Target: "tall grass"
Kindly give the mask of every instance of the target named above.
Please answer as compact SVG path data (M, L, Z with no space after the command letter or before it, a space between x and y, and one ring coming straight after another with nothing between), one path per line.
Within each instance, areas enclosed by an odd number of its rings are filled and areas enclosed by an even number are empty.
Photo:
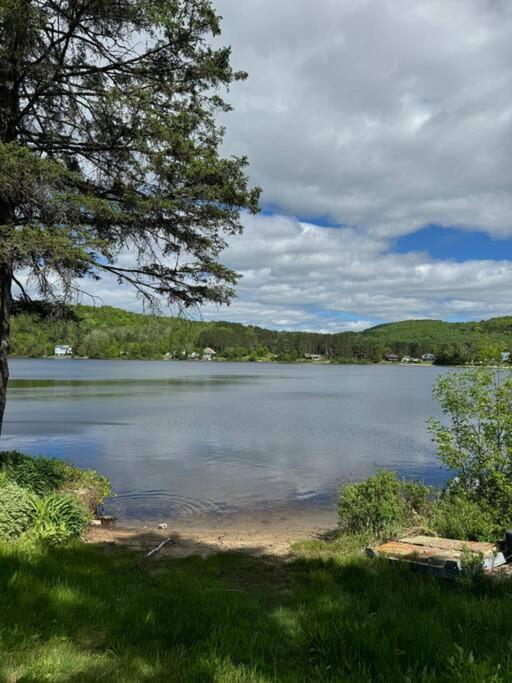
M44 496L56 491L62 491L75 494L81 497L85 505L93 512L95 507L101 504L111 492L110 484L105 477L91 470L82 470L62 460L40 456L34 457L15 451L0 451L0 472L7 479L40 496Z
M232 554L177 560L146 561L125 552L74 544L58 548L17 543L0 546L0 681L152 682L167 681L232 683L321 681L384 682L446 682L503 683L512 679L512 622L510 618L511 584L447 584L379 560L371 561L354 551L337 560L319 560L313 551L309 558L289 561Z
M38 495L44 495L62 487L68 476L68 468L65 462L55 459L50 459L43 457L31 457L16 451L0 452L0 470L6 478L23 488L27 489Z

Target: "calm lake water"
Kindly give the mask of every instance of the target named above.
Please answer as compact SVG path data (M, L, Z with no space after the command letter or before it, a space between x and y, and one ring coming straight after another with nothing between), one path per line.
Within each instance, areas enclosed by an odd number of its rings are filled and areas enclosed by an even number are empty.
M397 469L406 477L421 477L438 484L446 477L436 460L425 422L428 416L441 414L430 393L440 368L391 366L328 366L135 361L13 360L4 434L0 447L69 459L79 466L97 469L109 477L118 495L109 508L126 519L151 520L266 509L289 505L329 506L339 482L360 478L383 466Z

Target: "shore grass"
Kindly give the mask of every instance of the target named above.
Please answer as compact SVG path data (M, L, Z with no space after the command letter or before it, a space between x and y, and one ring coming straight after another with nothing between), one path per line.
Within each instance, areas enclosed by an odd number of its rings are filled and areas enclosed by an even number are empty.
M16 451L0 451L0 481L10 481L37 495L47 495L53 493L60 493L73 495L91 514L111 493L111 487L108 479L95 471L81 469L64 460L39 456L33 456Z
M379 560L368 560L356 549L357 543L315 541L296 548L302 555L291 561L230 553L201 558L147 560L126 551L76 542L58 548L22 541L0 545L0 681L21 681L206 681L395 681L507 681L512 679L512 622L510 618L511 583L446 583Z

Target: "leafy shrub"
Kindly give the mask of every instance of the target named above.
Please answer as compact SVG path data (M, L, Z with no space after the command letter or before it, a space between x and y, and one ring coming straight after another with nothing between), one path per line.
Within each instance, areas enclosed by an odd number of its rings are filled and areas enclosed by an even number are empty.
M414 481L405 481L400 481L401 487L401 495L403 496L407 511L408 521L415 522L426 520L430 515L432 508L432 501L435 491L431 488L420 482Z
M494 516L480 504L463 493L453 493L447 492L435 507L433 512L431 524L433 529L441 536L448 538L482 541L493 540L496 534Z
M4 541L16 538L28 528L33 516L33 506L30 493L16 484L3 477L0 480L0 540Z
M450 481L439 503L434 510L432 518L432 526L441 536L466 540L495 541L503 537L506 530L512 528L512 482L509 477L500 472L494 472L489 474L484 482L475 481L472 488L467 487L467 482L463 483L456 478Z
M449 484L434 514L433 526L441 535L468 540L497 540L512 523L512 373L507 372L503 379L500 373L488 368L478 368L447 374L438 378L434 390L434 397L440 401L443 412L448 417L448 425L432 419L428 423L437 447L438 458L457 476ZM493 351L485 357L492 358Z
M56 491L61 491L74 494L91 513L111 494L110 483L106 478L91 470L83 470L61 460L47 458L40 456L34 457L14 451L0 453L0 472L8 479L40 496L45 496Z
M63 492L71 493L80 500L80 501L90 513L94 513L98 507L103 503L108 496L112 494L111 484L107 478L92 470L83 470L67 464L68 470L68 477L62 489Z
M33 529L35 534L45 540L56 543L80 536L89 521L89 516L81 504L72 495L55 493L43 498L34 498L33 503Z
M502 537L506 530L512 528L512 478L501 472L494 472L489 474L484 484L478 487L476 495L495 520L495 536Z
M395 472L382 470L367 479L357 483L345 485L341 490L339 504L339 517L342 530L354 533L363 533L370 532L380 536L391 536L397 533L406 526L423 522L422 516L426 515L430 507L429 497L430 489L422 484L402 481Z
M33 457L14 451L0 453L0 538L5 539L15 538L32 526L35 534L41 538L54 542L60 542L80 535L88 522L90 513L110 494L110 485L107 479L92 471L84 471L60 460L41 457Z
M470 493L475 491L475 483L481 494L493 486L493 478L502 474L512 483L512 373L507 372L503 379L493 370L486 368L479 368L446 374L439 377L434 388L433 395L440 402L443 412L447 416L449 424L442 424L439 420L429 419L429 429L438 448L438 456L445 466L457 475L460 486Z

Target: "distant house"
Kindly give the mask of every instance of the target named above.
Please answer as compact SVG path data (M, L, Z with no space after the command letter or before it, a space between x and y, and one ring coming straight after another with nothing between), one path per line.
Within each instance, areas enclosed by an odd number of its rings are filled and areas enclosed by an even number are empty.
M65 345L57 345L59 346L55 346L55 350L54 355L57 357L69 357L69 356L73 355L73 350L71 346Z
M188 357L189 360L197 360L199 357L198 353L194 352L193 352L189 354Z
M431 353L425 353L421 356L421 360L425 362L434 362L435 360L435 355Z
M510 362L511 358L511 353L509 352L502 352L501 355L501 362L506 363Z
M215 350L209 347L206 347L203 351L203 360L210 361L212 360L213 356L217 355L216 354Z
M315 361L320 361L324 360L324 356L320 354L314 354L306 353L305 355L304 353L304 358L308 360Z
M396 354L387 354L385 357L385 359L389 362L399 362L400 360L399 356Z

